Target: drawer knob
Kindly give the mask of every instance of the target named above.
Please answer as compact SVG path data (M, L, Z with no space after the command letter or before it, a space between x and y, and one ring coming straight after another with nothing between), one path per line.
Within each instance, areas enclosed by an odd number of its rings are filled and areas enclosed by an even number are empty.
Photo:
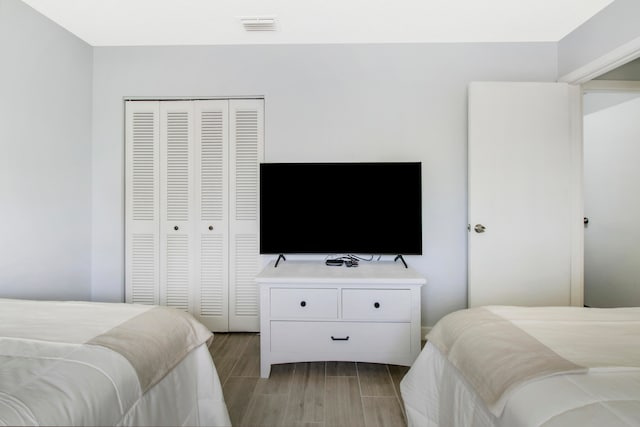
M374 307L377 308L375 309L380 308L380 304L379 302L375 302L374 305Z
M306 300L305 302L304 300L300 302L300 306L303 307L305 307L307 305Z
M343 338L337 338L333 336L331 336L331 339L334 341L347 341L349 340L349 336L347 336Z

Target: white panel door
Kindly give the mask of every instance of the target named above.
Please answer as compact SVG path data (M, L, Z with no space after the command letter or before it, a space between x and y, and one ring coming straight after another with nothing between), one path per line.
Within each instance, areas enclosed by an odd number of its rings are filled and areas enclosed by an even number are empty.
M229 319L229 331L259 331L259 314L258 291L255 278L260 268L258 223L259 185L259 163L263 160L264 112L263 100L229 100L230 120L230 192L232 196L229 206L230 231L229 236L230 243L229 302L230 306Z
M194 222L192 218L194 193L193 180L193 136L194 132L193 115L193 103L188 101L162 101L160 105L160 162L161 166L160 183L161 187L160 210L160 304L192 312L190 301L191 287L194 280L193 268L194 244Z
M229 128L228 100L194 101L195 113L195 171L196 225L195 289L193 296L194 315L212 331L227 331L229 327L228 314L228 273L229 269L228 232L229 180L228 176Z
M549 305L570 305L572 301L572 270L583 254L576 247L576 226L581 227L582 216L579 204L581 189L576 173L581 167L581 159L576 148L575 121L580 118L571 104L580 93L565 83L521 83L481 82L469 86L468 217L469 223L468 246L468 303L470 307L491 304L536 306ZM573 304L582 304L574 298Z
M159 103L155 101L126 102L125 116L126 124L125 149L126 153L125 176L126 187L125 192L126 205L125 220L125 290L126 303L159 304L159 144Z

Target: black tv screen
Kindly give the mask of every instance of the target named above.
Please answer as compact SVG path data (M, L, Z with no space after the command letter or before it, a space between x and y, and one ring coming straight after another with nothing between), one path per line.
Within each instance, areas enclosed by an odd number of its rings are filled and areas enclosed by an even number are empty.
M422 233L421 162L385 162L381 163L264 163L260 165L260 254L379 254L422 255Z

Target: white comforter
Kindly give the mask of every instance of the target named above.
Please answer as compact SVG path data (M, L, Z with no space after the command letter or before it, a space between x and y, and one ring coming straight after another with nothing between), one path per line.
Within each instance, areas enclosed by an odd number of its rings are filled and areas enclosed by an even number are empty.
M510 321L531 338L544 345L554 349L562 357L577 361L588 369L546 372L537 377L526 377L520 381L506 366L518 366L510 362L504 350L498 359L506 363L494 367L475 364L475 368L466 374L476 376L470 380L453 364L460 364L459 358L453 363L429 341L400 385L410 426L440 426L444 427L471 426L527 427L532 426L561 427L612 426L640 426L640 372L637 367L640 361L640 309L582 309L570 308L530 309L506 307L490 307L491 311ZM471 324L466 325L457 318L453 334L460 338L468 332L473 341L484 340L480 347L469 347L464 343L465 354L460 356L475 358L470 349L475 348L482 359L489 350L488 342L494 338L505 349L505 329L480 328L477 316ZM478 384L488 384L496 378L501 384L506 376L512 385L500 398L503 404L498 412L486 399L486 390L477 390Z
M85 344L90 340L150 309L150 306L73 302L44 302L0 299L0 425L230 425L219 381L206 344L200 345L144 394L136 371L129 361L119 353L102 346Z

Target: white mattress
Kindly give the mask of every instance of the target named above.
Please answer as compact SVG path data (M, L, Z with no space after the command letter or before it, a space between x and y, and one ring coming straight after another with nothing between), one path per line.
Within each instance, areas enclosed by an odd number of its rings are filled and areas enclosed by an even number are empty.
M400 385L410 427L460 427L464 426L485 427L519 427L542 426L549 427L640 426L640 372L601 371L582 374L557 375L529 382L513 391L500 417L495 417L465 379L434 346L428 342Z
M0 300L0 425L116 425L120 426L133 425L177 426L184 425L230 425L220 383L206 343L200 345L188 354L158 382L143 394L135 369L127 359L119 353L102 346L83 344L89 339L149 309L149 307L123 304L80 303Z

